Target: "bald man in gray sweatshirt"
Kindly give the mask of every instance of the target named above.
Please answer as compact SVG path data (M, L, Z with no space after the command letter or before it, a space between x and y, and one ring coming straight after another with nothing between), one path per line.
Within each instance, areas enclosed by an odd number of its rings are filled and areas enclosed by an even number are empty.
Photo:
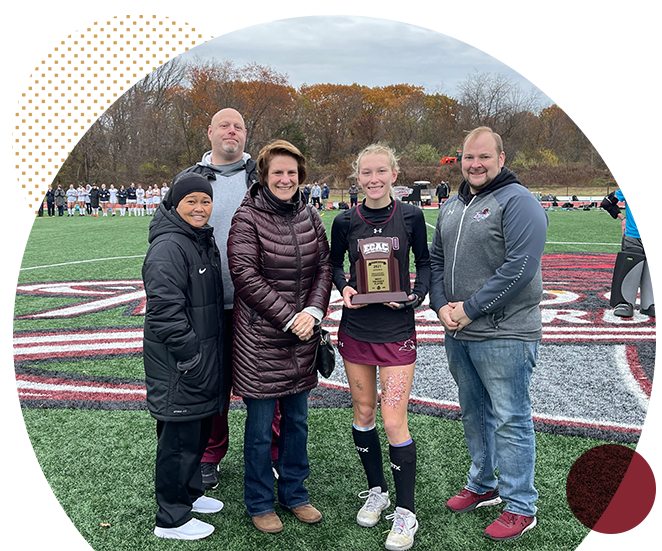
M234 288L229 272L227 260L227 241L233 215L241 203L249 187L258 181L256 163L249 154L244 152L247 134L243 116L233 108L223 108L214 115L208 128L208 135L212 150L205 153L201 161L183 172L194 172L204 175L212 185L215 199L209 224L213 229L214 237L221 255L221 265L225 305L224 368L227 384L227 393L225 402L220 413L213 417L212 433L201 463L202 478L206 489L215 489L218 485L218 464L228 451L228 410L230 401L233 335L232 322ZM277 458L277 444L280 414L277 410L273 425L272 461Z

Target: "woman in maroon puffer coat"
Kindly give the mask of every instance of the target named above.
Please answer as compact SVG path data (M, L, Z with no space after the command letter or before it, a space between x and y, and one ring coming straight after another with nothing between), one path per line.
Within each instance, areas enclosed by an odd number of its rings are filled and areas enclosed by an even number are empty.
M228 262L235 289L234 309L233 392L244 399L247 409L244 443L245 480L245 502L256 529L273 534L284 529L274 509L274 497L270 450L272 435L271 428L275 407L279 403L281 415L278 468L278 500L281 507L291 510L301 522L316 523L323 517L309 502L304 482L309 474L307 451L307 403L309 391L317 385L317 374L314 364L314 353L320 337L320 324L327 310L332 285L328 243L324 227L317 211L306 207L298 189L306 177L305 160L297 148L288 142L279 140L264 147L256 160L260 183L252 186L233 218L228 241Z

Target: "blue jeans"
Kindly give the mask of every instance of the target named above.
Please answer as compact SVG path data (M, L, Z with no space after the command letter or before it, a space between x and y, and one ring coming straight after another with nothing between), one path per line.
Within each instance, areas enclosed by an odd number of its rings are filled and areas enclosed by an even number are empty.
M244 494L248 515L253 517L274 511L274 483L271 460L272 424L277 401L281 412L278 465L279 476L278 483L278 502L283 507L289 509L308 504L308 492L303 483L309 475L309 465L307 453L307 443L308 429L307 420L309 391L272 399L259 399L243 398L247 408L244 442L244 461L245 467Z
M507 504L504 511L527 516L534 516L537 509L534 504L539 495L534 486L535 454L535 439L529 390L532 371L536 363L538 343L511 339L497 339L476 342L455 339L447 334L445 338L445 346L451 373L458 386L465 438L472 461L466 488L474 493L483 494L493 490L499 485L500 496ZM500 483L495 474L497 467L499 472Z

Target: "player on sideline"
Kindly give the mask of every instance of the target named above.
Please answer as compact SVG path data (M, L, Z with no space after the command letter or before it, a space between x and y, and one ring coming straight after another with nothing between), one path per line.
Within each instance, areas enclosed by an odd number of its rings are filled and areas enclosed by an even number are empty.
M610 306L615 306L613 315L628 319L634 315L634 304L637 297L637 290L641 289L640 302L640 312L646 316L657 317L657 207L658 185L657 181L658 169L655 161L646 161L639 169L639 173L633 181L605 197L600 205L604 209L614 218L620 220L623 233L623 240L621 244L621 252L617 255L611 287ZM625 215L618 206L619 200L625 202Z

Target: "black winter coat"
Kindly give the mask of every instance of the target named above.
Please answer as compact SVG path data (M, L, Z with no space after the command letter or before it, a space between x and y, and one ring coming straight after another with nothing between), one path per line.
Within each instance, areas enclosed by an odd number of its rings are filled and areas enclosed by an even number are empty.
M90 201L91 208L99 208L99 202L100 192L99 188L97 188L93 187L90 191L89 193Z
M205 418L222 409L225 404L226 379L222 369L224 322L223 293L220 269L220 256L209 225L197 229L183 221L175 209L168 210L161 203L149 228L149 247L142 270L147 302L144 330L143 354L147 389L147 405L152 416L162 421L187 421Z

